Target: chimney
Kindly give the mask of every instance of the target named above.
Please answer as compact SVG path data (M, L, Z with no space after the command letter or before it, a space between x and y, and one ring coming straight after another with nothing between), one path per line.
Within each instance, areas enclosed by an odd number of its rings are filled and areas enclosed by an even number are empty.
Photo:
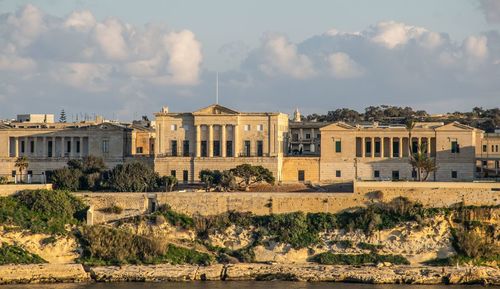
M169 113L169 109L168 106L163 106L161 110L161 113Z

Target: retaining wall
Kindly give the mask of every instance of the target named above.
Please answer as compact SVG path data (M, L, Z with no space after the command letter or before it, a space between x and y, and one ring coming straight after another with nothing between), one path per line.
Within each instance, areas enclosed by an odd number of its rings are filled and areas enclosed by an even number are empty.
M23 190L34 190L43 189L52 190L52 184L1 184L0 187L0 196L7 196L15 194Z

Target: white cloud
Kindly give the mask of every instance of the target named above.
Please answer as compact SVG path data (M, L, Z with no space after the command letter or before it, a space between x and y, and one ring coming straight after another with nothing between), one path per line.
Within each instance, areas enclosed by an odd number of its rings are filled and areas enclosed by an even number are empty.
M487 57L489 53L488 48L488 41L486 37L487 36L482 35L480 36L470 36L466 39L465 40L463 45L465 53L469 56L478 60L483 60Z
M362 76L364 73L364 69L357 63L347 54L342 52L338 52L329 55L328 60L330 67L331 72L334 77L340 79L356 78Z
M15 72L23 72L32 71L36 69L36 64L32 59L19 57L11 55L0 55L0 70Z
M73 12L69 15L64 23L64 26L67 27L74 28L80 30L85 30L83 31L93 28L96 24L96 20L94 16L90 11L86 10L84 11L77 11Z
M98 43L99 43L100 47L107 57L113 60L124 60L128 55L127 51L128 49L123 36L123 32L124 28L118 20L114 19L109 19L102 23L98 23L95 28L95 36Z
M111 84L109 81L109 75L111 71L111 66L103 64L81 63L68 63L61 65L51 74L55 81L67 85L83 90L94 91L104 91L108 89Z
M486 19L489 23L499 23L500 21L500 1L496 0L479 0L480 7L485 15Z
M270 36L265 39L263 45L263 51L266 62L261 65L260 67L262 71L269 75L273 75L277 73L280 73L288 75L298 79L304 79L313 76L315 73L311 60L305 55L299 54L295 45L288 42L284 36Z
M200 66L202 59L201 44L196 40L195 36L191 31L183 30L183 31L171 33L164 38L164 42L169 54L168 71L171 76L171 82L177 84L187 84L191 85L197 83Z
M392 21L385 22L381 22L372 28L367 34L371 36L371 40L388 48L392 49L406 44L411 40L415 40L419 44L427 48L432 49L442 44L443 40L440 34L435 32L430 32L426 29L422 27L413 26L398 22Z

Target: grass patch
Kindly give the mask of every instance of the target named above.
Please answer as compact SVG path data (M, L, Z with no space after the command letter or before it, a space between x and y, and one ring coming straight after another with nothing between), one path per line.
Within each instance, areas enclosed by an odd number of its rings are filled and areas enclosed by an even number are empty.
M364 250L368 250L374 252L376 252L384 247L383 245L379 244L373 244L362 242L361 242L357 244L357 247Z
M4 197L0 197L0 224L4 225L15 226L29 230L34 233L62 234L66 233L65 226L68 224L78 224L85 218L85 214L87 207L83 202L66 191L53 190L25 190L13 196Z
M157 212L153 213L156 215L161 215L165 217L165 218L171 225L181 227L185 229L189 229L194 228L194 219L189 216L185 214L180 213L173 211L169 205L165 204L159 207Z
M103 208L98 211L100 211L106 214L121 214L123 212L123 208L119 206L115 205L111 205L113 206Z
M48 263L38 255L29 252L20 247L13 245L9 245L3 242L0 247L0 265L15 264L33 264Z
M331 265L357 265L374 264L383 262L387 262L398 265L409 265L410 263L406 258L400 255L381 255L373 253L369 254L336 254L329 252L325 252L312 257L312 261L320 264Z

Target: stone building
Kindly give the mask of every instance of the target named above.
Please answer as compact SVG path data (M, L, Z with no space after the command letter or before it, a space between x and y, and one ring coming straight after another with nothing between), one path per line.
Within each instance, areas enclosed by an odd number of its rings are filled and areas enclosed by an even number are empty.
M478 177L483 178L500 178L500 132L493 133L485 133L483 138L479 139L481 140L477 142L476 152L477 160L477 173Z
M285 148L284 141L288 131L288 115L281 113L264 112L262 113L240 112L215 104L194 112L180 113L171 113L165 106L161 112L155 114L156 120L155 170L162 175L174 175L182 182L191 182L199 180L199 172L204 169L219 170L231 169L240 164L248 163L254 165L261 165L272 171L277 181L281 180L282 161Z

